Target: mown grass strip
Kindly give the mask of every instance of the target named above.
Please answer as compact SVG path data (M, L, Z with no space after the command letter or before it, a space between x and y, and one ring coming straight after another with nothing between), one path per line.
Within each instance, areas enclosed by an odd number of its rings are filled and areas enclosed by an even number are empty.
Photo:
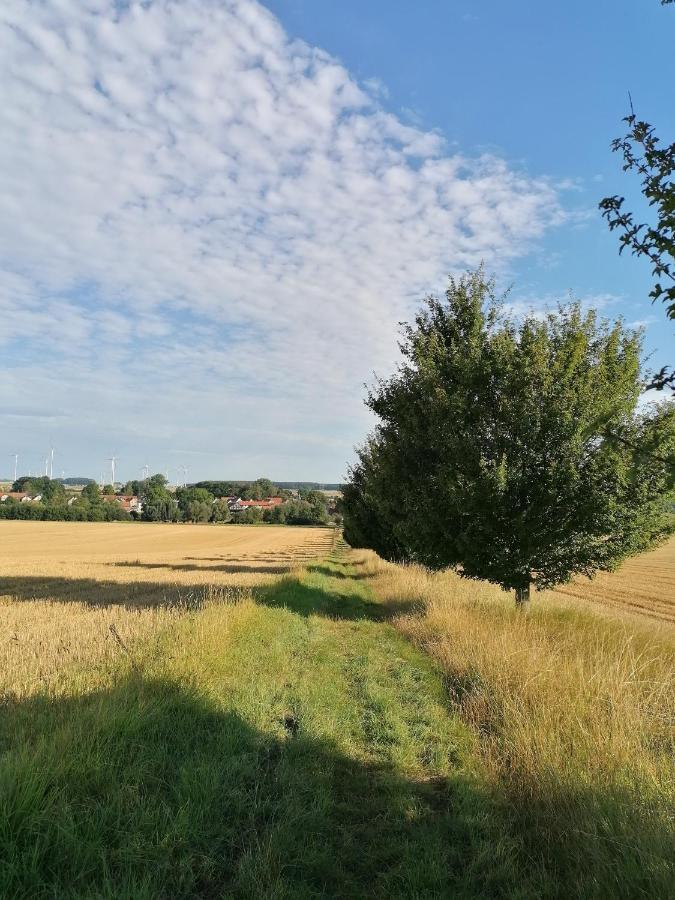
M3 709L0 780L0 895L8 897L344 897L537 896L537 885L519 869L516 843L497 829L493 807L476 766L475 742L469 729L448 712L442 678L428 656L412 647L387 621L388 613L342 559L259 589L254 600L213 604L187 615L132 662L121 665L117 678L106 688L59 700L37 697Z

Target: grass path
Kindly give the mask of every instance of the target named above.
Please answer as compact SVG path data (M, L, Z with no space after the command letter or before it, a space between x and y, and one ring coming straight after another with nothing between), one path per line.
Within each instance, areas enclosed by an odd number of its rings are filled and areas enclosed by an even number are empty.
M235 898L535 896L518 875L515 849L495 825L495 815L476 769L475 747L469 731L449 711L441 676L428 657L411 646L387 621L387 613L347 561L336 559L257 590L255 601L212 605L187 616L152 645L123 658L115 671L91 672L91 691L58 700L42 698L6 706L0 728L0 894L5 898Z

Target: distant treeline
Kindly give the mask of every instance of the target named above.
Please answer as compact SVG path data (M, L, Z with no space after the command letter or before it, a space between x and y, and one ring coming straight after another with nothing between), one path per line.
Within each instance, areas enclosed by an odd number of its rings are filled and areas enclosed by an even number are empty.
M216 497L237 496L243 499L261 499L266 496L283 496L290 491L296 491L302 494L311 491L332 491L341 490L343 485L311 482L274 482L266 478L260 478L253 481L235 480L204 480L194 483L193 487L205 488Z
M41 499L23 501L10 497L0 504L0 519L56 520L71 521L128 521L132 519L155 522L198 522L255 524L261 522L273 524L306 525L340 524L341 516L335 503L319 490L301 490L297 497L264 477L243 485L226 482L204 482L170 491L164 475L156 474L144 480L126 482L122 494L137 496L141 502L140 507L129 512L115 500L113 485L105 485L102 492L93 480L79 492L67 492L61 480L44 477L21 477L12 486L12 492L22 492ZM269 508L251 507L232 511L226 497L236 496L243 499L258 500L274 496L283 498L285 502Z
M234 496L247 500L258 500L274 496L281 496L286 499L292 496L289 491L274 483L269 478L259 478L253 481L203 480L190 485L190 488L207 490L215 498L230 497Z
M297 482L275 482L279 487L283 489L304 491L302 490L322 490L331 491L342 490L343 485L338 483Z
M217 496L229 496L233 495L242 496L241 491L253 484L264 480L277 489L299 491L319 490L332 491L342 490L343 485L336 483L321 483L308 481L292 482L273 482L268 479L258 479L254 481L242 480L210 480L196 482L193 486L198 487L205 487ZM94 479L86 477L75 477L57 478L52 480L60 483L69 488L82 486L92 483L97 483ZM37 476L22 476L21 481L32 481L39 480ZM129 484L141 484L140 480L127 482ZM213 491L209 486L213 486Z
M262 522L273 524L306 525L324 525L341 521L340 513L325 494L316 489L300 490L297 497L288 490L266 478L259 478L252 482L202 481L188 487L176 489L178 510L183 520L196 522L201 521L228 522L247 524ZM238 511L231 511L226 497L237 497L243 500L261 500L271 497L282 497L285 502L270 508L251 507Z
M0 519L67 521L129 521L133 517L116 502L105 501L95 481L87 484L79 494L68 495L61 480L44 477L22 477L12 484L12 490L16 492L24 492L31 496L41 496L39 501L22 502L10 497L0 504Z
M117 504L107 503L92 505L77 501L70 505L62 504L37 502L33 503L18 503L8 500L0 504L0 519L59 521L131 521L133 517Z

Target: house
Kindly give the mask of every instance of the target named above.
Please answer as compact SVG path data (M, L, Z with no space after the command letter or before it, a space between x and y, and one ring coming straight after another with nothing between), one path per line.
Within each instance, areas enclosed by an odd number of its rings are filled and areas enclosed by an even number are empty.
M29 502L37 502L41 499L41 495L32 496L25 492L13 492L11 491L0 495L0 502L4 502L10 499L16 502L26 503Z
M270 497L258 500L243 500L240 498L226 498L228 501L228 506L231 512L236 512L243 511L249 508L270 509L283 504L285 500L281 497Z
M130 512L142 512L142 502L139 496L133 495L117 495L117 498L123 508Z
M137 495L127 495L117 494L119 495L104 494L101 499L105 502L111 502L119 504L125 511L135 515L140 515L142 512L142 501Z
M269 509L283 504L284 502L283 498L279 497L271 497L258 500L243 500L239 501L244 509L247 508L255 507L263 509Z

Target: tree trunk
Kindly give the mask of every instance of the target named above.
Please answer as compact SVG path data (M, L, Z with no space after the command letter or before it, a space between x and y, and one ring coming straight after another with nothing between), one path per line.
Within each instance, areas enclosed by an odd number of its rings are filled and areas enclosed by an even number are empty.
M523 611L527 611L530 599L530 584L528 583L526 587L516 588L516 604L517 608Z

